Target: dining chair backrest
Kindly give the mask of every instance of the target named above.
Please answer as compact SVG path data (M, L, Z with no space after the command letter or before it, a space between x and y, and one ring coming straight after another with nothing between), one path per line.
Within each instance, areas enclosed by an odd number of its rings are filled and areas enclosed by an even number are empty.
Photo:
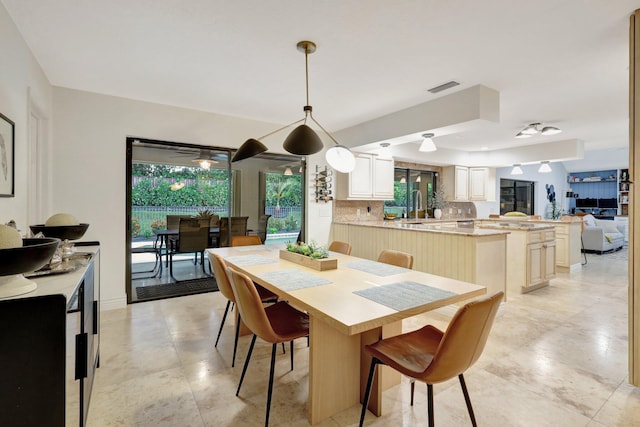
M212 267L218 288L222 295L230 301L235 303L235 297L231 285L227 270L227 266L224 260L220 255L208 252L209 260Z
M329 252L330 251L341 253L346 255L350 255L351 253L352 247L349 243L340 241L332 241L328 248Z
M175 230L179 228L180 219L192 219L193 217L189 215L167 215L166 218L166 226L167 230Z
M409 269L412 269L414 260L413 255L404 252L392 250L384 250L380 252L377 262L379 262L397 266Z
M450 379L463 373L478 360L483 351L497 312L504 295L503 291L486 298L470 302L459 309L450 322L430 363L424 373L417 377L428 383L436 383Z
M209 226L201 226L199 219L189 218L190 219L181 218L179 224L178 229L179 233L178 235L177 252L200 252L205 250L208 244L209 230Z
M224 217L220 218L220 247L224 247L229 246L229 231L231 236L246 235L247 229L248 216L243 217L231 217L230 223L228 217Z
M263 304L256 288L253 282L248 276L229 267L227 269L233 291L236 298L236 303L242 319L245 324L255 335L268 342L278 342L278 336L273 329L267 315Z
M262 239L257 235L242 235L240 236L232 236L231 241L231 247L243 246L262 245Z
M263 214L265 215L260 215L258 222L257 234L264 243L266 240L268 226L268 222L271 216L272 215Z

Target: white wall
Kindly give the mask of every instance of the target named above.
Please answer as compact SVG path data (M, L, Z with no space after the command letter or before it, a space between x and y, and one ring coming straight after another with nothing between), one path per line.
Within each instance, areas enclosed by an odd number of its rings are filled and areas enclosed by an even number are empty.
M73 213L79 220L91 224L83 240L99 240L102 246L101 293L103 308L117 307L125 305L125 270L126 140L127 136L223 147L236 147L249 137L256 137L272 131L276 125L219 115L56 87L53 96L54 125L53 136L55 149L53 159L53 205L50 213L62 211ZM332 218L317 220L317 209L309 209L309 236L329 231L320 224ZM279 136L264 141L270 151L283 153L281 144L286 132ZM308 159L311 167L324 158L315 154Z
M0 51L2 55L0 62L0 112L15 123L15 197L9 198L0 197L0 223L5 223L12 219L16 221L18 228L25 232L27 231L27 205L28 149L28 120L30 108L37 107L38 111L47 118L51 118L52 88L42 70L26 45L22 37L8 15L5 8L0 3ZM43 129L45 140L50 140L50 128ZM47 173L49 165L45 165L43 173Z
M548 202L547 198L546 187L547 184L552 184L555 190L557 205L564 212L567 208L566 198L565 196L569 186L567 182L567 172L562 163L557 162L555 163L549 163L552 169L552 173L538 173L539 164L523 165L521 167L523 171L523 175L510 175L512 167L496 169L496 193L498 200L500 192L499 187L501 178L522 180L527 181L532 181L536 183L535 196L535 209L534 214L544 216Z

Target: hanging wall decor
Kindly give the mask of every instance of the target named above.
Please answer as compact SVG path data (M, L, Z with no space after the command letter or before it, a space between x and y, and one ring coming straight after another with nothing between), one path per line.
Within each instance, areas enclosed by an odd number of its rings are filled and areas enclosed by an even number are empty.
M15 123L2 114L0 114L0 197L14 197L14 159L15 137Z

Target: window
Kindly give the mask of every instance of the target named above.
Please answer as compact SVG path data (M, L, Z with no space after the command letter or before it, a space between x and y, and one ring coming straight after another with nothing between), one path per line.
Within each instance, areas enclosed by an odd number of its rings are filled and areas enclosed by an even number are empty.
M404 212L404 215L415 216L416 203L418 206L418 216L423 216L430 213L434 193L436 186L437 176L436 172L402 168L395 168L394 177L394 199L385 201L385 212L390 213L396 213L400 218Z
M533 215L535 206L534 205L535 183L530 181L525 181L509 179L500 179L500 214L504 214L508 212L516 211L525 213L529 215Z

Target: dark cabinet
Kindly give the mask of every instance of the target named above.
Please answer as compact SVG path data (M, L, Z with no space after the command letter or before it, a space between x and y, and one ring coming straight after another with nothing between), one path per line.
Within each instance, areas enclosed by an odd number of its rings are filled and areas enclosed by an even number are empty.
M73 273L36 279L39 288L32 294L0 301L0 367L0 426L38 426L65 427L67 418L76 419L67 415L67 407L79 407L78 425L85 426L95 369L99 362L99 253L96 249L88 264ZM76 331L68 331L69 301L77 301L78 326ZM67 352L74 352L75 372L67 372ZM73 384L79 390L69 390L68 376L77 379ZM69 281L66 287L65 275Z

